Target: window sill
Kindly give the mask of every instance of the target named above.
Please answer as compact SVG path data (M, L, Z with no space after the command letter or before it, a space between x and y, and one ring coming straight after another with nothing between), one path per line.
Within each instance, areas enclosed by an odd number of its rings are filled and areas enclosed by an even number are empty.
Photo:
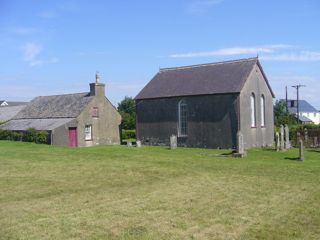
M251 129L256 129L258 127L255 126L251 126Z
M85 141L92 141L94 139L85 139Z

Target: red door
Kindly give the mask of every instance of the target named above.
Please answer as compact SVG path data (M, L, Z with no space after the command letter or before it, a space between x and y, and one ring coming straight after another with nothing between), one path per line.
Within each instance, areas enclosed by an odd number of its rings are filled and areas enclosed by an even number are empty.
M77 147L77 128L69 128L69 146L72 147Z

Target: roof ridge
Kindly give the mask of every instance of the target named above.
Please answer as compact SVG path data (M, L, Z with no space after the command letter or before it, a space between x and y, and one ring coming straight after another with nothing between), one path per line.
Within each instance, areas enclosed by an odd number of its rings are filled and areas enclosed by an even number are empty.
M195 68L199 67L215 65L224 64L232 63L243 62L247 61L258 60L258 57L253 57L251 58L246 58L233 60L229 60L216 62L200 64L189 65L185 66L176 67L160 68L160 71L158 72L163 72L167 71L176 70L184 69Z
M47 97L60 96L73 95L88 94L90 93L88 92L83 92L79 93L72 93L60 94L50 95L42 96L38 96L35 98L40 97Z

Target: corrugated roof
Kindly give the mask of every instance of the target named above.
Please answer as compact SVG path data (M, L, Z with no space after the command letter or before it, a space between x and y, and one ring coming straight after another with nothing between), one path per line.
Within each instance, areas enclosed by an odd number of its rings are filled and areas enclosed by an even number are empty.
M257 58L245 59L207 64L196 65L181 67L160 69L160 70L153 78L140 92L135 99L141 99L156 98L180 96L212 94L235 93L239 93L253 68L255 64L258 64L266 80L272 94L273 96L273 93L266 78L261 66Z
M25 105L22 105L18 106L11 106L13 107L8 106L4 107L0 107L0 122L2 122L7 121L11 119L25 107Z
M53 118L49 118L51 119L22 119L12 120L8 122L1 125L0 124L0 129L10 130L17 131L24 131L30 128L33 128L37 130L52 130L56 128L73 120L75 119L73 118L57 118L59 119Z
M40 96L35 98L21 111L19 113L14 119L30 119L51 118L74 118L78 116L81 112L88 104L92 99L93 97L88 94L90 93L74 93L76 94L71 94L48 96Z

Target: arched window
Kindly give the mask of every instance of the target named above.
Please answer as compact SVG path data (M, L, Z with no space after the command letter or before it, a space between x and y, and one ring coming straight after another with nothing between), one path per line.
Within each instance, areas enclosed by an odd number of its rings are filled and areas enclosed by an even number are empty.
M261 126L264 127L265 125L265 100L264 95L261 95L260 103L261 107L260 106L261 114Z
M251 127L256 127L256 115L255 100L255 96L253 92L250 97L251 109Z
M185 100L181 100L178 105L178 122L179 120L178 127L178 135L181 136L187 136L187 105Z

